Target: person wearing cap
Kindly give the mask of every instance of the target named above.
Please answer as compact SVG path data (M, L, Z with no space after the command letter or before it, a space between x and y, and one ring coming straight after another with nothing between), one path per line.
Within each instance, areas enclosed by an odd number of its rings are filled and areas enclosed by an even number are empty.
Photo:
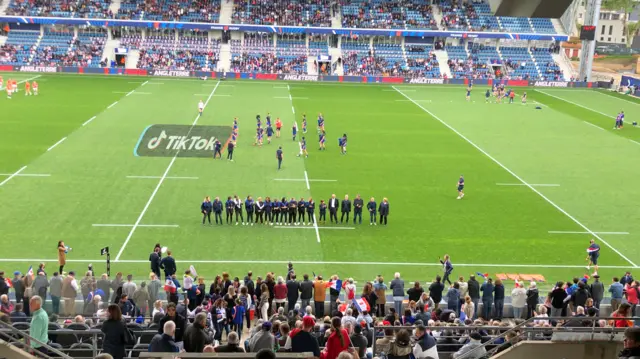
M291 352L298 353L309 352L313 353L313 356L317 358L320 357L320 350L318 341L311 333L315 325L315 320L310 316L305 316L302 321L302 329L294 328L289 335L291 339Z
M459 350L453 354L452 358L455 359L461 358L468 359L479 359L483 357L487 354L485 347L481 344L482 336L477 332L472 332L469 337L470 341L466 344Z
M246 351L238 345L240 341L239 336L236 332L230 332L227 338L227 345L221 345L214 348L214 351L218 353L227 353L240 352L244 353Z
M24 293L24 288L23 283L21 279L21 272L19 271L15 271L13 280L12 279L11 284L14 290L16 303L20 303L22 300ZM2 272L0 272L0 277L3 277Z
M275 350L276 341L275 338L271 333L272 323L268 321L262 322L262 330L254 334L249 340L249 346L250 352L257 352L262 349Z
M593 275L594 281L591 285L591 295L593 299L595 308L600 309L600 304L604 296L604 289L605 291L604 284L599 280L600 276L598 275Z
M436 340L428 333L425 325L417 325L415 331L416 343L413 349L413 354L416 359L435 358L439 357L438 353Z

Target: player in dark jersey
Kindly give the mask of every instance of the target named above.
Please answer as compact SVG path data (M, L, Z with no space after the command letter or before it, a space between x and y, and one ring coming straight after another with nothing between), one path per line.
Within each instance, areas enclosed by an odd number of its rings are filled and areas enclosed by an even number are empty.
M318 125L318 131L324 131L324 118L322 114L323 113L319 113L317 121Z
M305 134L306 134L307 130L307 121L306 114L303 115L302 124L302 133Z
M292 133L293 141L296 141L297 132L298 132L297 124L298 123L294 122L292 128Z
M304 158L308 158L308 155L306 141L305 137L302 137L300 142L299 143L300 149L300 153L298 154L298 158L299 157L303 155L306 157Z
M270 126L269 125L266 129L266 131L268 143L269 144L271 143L271 139L272 137L274 132L272 127Z
M457 184L458 196L457 198L458 200L463 198L464 196L464 178L462 174L459 179Z
M326 134L325 131L322 131L319 135L319 150L326 150L325 145L326 138Z
M490 89L487 89L485 95L485 102L488 103L490 102L491 93Z
M269 112L268 111L266 118L266 127L272 126L271 125L271 117Z
M469 85L466 91L466 100L470 102L471 96L472 85Z
M600 247L597 243L596 245L594 238L590 240L590 245L587 250L588 255L586 259L589 263L586 267L587 270L590 270L590 268L593 264L594 270L594 271L593 275L597 275L598 269L598 262Z

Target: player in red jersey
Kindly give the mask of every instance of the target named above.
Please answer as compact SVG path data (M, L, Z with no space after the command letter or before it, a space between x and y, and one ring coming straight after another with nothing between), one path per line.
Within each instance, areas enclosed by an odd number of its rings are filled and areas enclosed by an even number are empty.
M33 94L37 96L38 94L38 83L35 81L34 80L32 84Z
M12 82L11 80L7 80L6 90L7 94L7 98L10 99L12 98L12 94L13 90L12 86Z
M31 85L28 81L26 82L25 83L25 96L33 95L32 94L31 89Z

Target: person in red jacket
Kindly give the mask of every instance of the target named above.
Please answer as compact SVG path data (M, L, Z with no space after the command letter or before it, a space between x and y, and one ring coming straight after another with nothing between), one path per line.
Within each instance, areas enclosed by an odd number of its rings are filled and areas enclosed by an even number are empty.
M340 353L350 348L351 344L350 340L349 335L346 329L342 328L341 319L337 317L333 317L331 321L331 333L328 338L325 348L321 354L321 359L336 359Z
M288 290L285 283L283 277L279 276L277 279L277 283L274 288L274 299L276 306L276 308L284 307L286 301Z

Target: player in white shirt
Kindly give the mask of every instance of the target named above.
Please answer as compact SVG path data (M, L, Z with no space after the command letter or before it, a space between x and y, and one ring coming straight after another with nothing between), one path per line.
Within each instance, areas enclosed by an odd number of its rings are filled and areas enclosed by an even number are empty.
M202 115L203 111L205 106L202 100L201 100L198 105L199 115Z

